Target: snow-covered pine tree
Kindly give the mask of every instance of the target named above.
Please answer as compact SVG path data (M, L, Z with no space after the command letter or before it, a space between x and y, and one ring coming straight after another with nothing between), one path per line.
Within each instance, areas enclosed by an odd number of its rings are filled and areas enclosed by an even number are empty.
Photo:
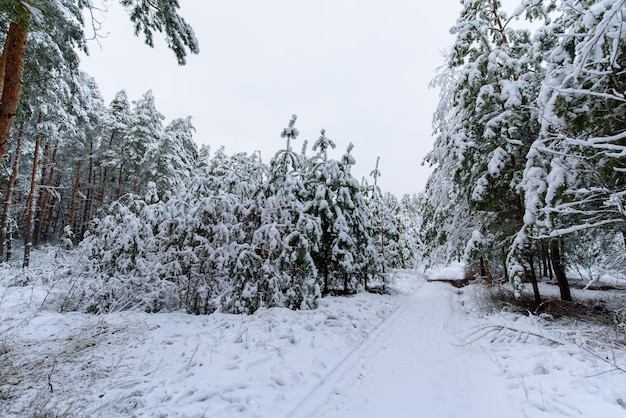
M120 197L122 193L120 185L120 181L123 176L123 170L122 157L124 154L124 140L130 125L130 121L131 107L125 90L121 90L115 96L109 105L103 117L103 137L100 146L100 181L97 206L99 209Z
M443 125L436 128L439 133L435 146L437 152L446 154L454 184L452 192L459 197L460 209L465 203L475 221L476 234L472 233L469 238L479 235L485 237L482 254L493 259L508 251L511 240L523 222L524 201L519 188L525 161L524 157L528 146L539 130L539 124L533 108L542 79L543 69L543 56L534 53L530 30L512 28L512 18L519 16L548 19L549 7L540 2L526 2L515 11L511 18L503 11L499 0L468 1L463 1L463 8L455 26L451 30L457 37L449 58L448 67L456 69L449 87L454 92L450 109L452 117L446 120L439 118ZM527 262L522 270L529 274ZM526 257L532 257L533 249Z
M298 131L295 127L296 116L293 115L287 128L282 131L281 137L286 139L286 147L275 155L270 162L267 183L258 196L260 223L254 232L250 248L243 247L235 268L235 281L232 299L235 307L249 313L261 307L284 306L296 309L308 309L316 307L319 294L319 288L316 283L316 270L309 253L314 244L309 239L316 239L317 224L305 213L302 203L306 193L302 179L302 160L291 148L292 142L298 137ZM256 275L248 274L249 270L256 265Z
M380 159L378 156L374 170L369 174L373 179L373 186L365 185L365 200L368 207L368 214L369 222L368 231L371 241L371 247L366 250L369 266L364 285L365 289L369 288L368 276L374 277L378 276L382 277L389 272L389 268L396 268L400 266L398 258L398 242L400 238L397 221L398 210L397 199L391 194L384 194L378 184L378 179L381 175L379 168Z
M623 112L626 106L624 93L626 82L623 69L626 64L624 48L626 39L621 29L625 22L626 2L617 0L605 1L563 1L558 16L551 28L558 42L553 47L547 66L546 81L541 91L542 123L541 133L529 151L525 179L528 198L536 204L529 215L528 224L533 225L535 234L550 237L564 237L588 229L598 229L600 234L607 232L624 234L626 218L625 203L626 166L623 159L626 154L626 134L623 127Z
M198 150L193 138L193 133L195 130L191 122L191 117L174 119L165 127L161 142L159 145L157 155L157 185L160 190L167 190L182 179L190 176L198 161Z
M477 224L476 220L469 208L468 196L462 194L454 179L461 153L465 146L461 136L455 137L456 112L455 101L455 87L458 81L455 68L446 65L440 68L440 73L431 82L431 87L440 87L439 102L433 117L433 125L435 137L434 149L428 153L424 161L434 168L427 181L424 193L418 197L418 206L422 219L420 223L419 234L420 240L423 244L423 256L427 263L426 267L433 265L446 265L453 261L460 261L464 248Z
M624 93L624 37L622 29L626 7L624 1L564 1L560 4L558 16L551 24L539 30L541 46L550 52L546 65L546 74L539 98L541 121L541 129L528 154L522 184L526 195L527 207L523 225L516 239L519 247L532 238L549 241L551 261L557 273L562 299L570 298L563 260L569 258L576 263L580 263L581 244L591 245L586 254L594 253L592 248L597 246L608 248L615 239L616 233L624 237L624 186L626 167L623 163L626 147L622 116L625 104ZM594 235L596 242L589 241L589 230ZM573 253L569 257L563 251Z
M86 51L85 38L83 31L83 10L97 8L91 1L58 0L50 1L33 0L29 1L15 0L5 0L0 5L0 19L8 24L8 30L5 37L0 68L0 77L3 81L0 86L0 160L3 158L20 101L25 61L28 53L27 44L30 34L48 36L54 40L59 50L75 70L78 66L78 59L75 48ZM155 31L164 33L168 46L175 54L179 64L184 65L187 52L199 53L199 46L193 30L178 13L179 5L177 0L119 0L129 13L130 19L135 25L136 35L143 34L146 44L153 47L153 35ZM91 28L98 28L97 22L92 21Z
M156 180L158 159L158 146L162 139L163 131L162 123L164 116L155 108L155 101L152 91L148 91L138 100L133 103L134 106L131 115L128 133L124 139L123 170L120 180L120 187L127 193L142 195L148 182Z

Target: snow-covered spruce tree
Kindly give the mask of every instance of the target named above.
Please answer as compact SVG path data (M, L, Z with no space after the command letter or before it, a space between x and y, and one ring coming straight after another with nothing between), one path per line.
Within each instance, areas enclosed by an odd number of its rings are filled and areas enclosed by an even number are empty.
M517 9L511 18L502 10L500 1L479 1L467 0L452 31L457 36L447 66L456 72L449 86L453 92L452 103L449 108L453 116L447 120L440 119L442 125L435 128L439 133L435 147L438 153L444 152L454 182L453 193L460 198L460 203L466 202L469 214L475 221L476 234L472 233L469 238L479 236L485 237L480 254L487 259L500 258L502 253L508 253L512 239L522 223L524 211L524 200L519 187L524 167L526 150L540 128L533 107L541 83L543 56L534 52L530 31L525 29L515 29L511 26L512 18L522 16L547 19L550 5L546 6L541 2L527 2ZM523 270L532 281L529 263L525 263ZM531 258L535 252L532 248L525 256Z

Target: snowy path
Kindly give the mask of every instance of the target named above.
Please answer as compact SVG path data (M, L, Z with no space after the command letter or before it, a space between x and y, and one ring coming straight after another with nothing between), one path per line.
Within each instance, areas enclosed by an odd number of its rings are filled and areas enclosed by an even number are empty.
M421 288L416 290L398 310L358 349L347 358L293 412L292 417L421 417L473 417L490 418L515 417L521 415L513 408L505 389L505 379L480 346L459 346L454 333L468 326L458 305L453 307L456 290L445 283L423 283Z

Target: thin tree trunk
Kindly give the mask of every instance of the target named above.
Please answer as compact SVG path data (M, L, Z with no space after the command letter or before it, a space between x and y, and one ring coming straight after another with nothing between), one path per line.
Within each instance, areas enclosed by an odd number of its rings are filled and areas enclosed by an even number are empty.
M489 268L488 263L484 256L482 254L480 257L481 273L481 275L486 281L490 287L493 283L493 278Z
M554 271L560 291L561 300L566 301L572 301L572 298L568 281L566 277L565 270L563 265L559 242L559 240L552 240L550 243L550 256L551 254L552 267Z
M48 196L48 191L46 187L50 185L46 182L49 176L47 172L53 172L52 168L50 152L50 145L47 141L44 150L41 164L42 170L40 185L40 191L35 213L34 220L33 245L36 249L39 246L41 233L42 217L45 212L46 207L45 207Z
M120 164L118 176L118 186L116 191L115 200L117 200L121 197L122 191L122 181L123 169L123 165L120 161Z
M19 172L19 163L21 152L21 148L24 131L24 120L21 120L17 141L15 156L13 163L11 176L8 183L4 202L2 216L0 226L0 264L3 262L5 242L9 236L9 214L14 186L17 180Z
M47 237L51 236L50 235L50 226L52 225L54 216L54 209L57 201L58 191L61 185L62 177L60 174L57 174L53 186L56 191L52 196L48 204L48 212L45 217L45 221L42 225L42 234ZM63 210L60 207L59 211Z
M530 265L530 269L527 273L528 278L531 282L532 288L533 288L534 300L537 307L541 304L541 299L540 292L538 287L538 283L535 270L534 261L532 254L528 255L528 260Z
M505 280L507 281L509 280L508 271L506 260L506 252L504 247L502 247L501 250L501 257Z
M0 161L4 156L8 140L10 135L11 127L15 119L21 93L22 85L22 79L24 67L24 59L26 51L27 33L27 18L25 24L20 24L15 22L11 22L5 41L3 52L5 55L4 76L2 94L0 97Z
M58 150L59 143L58 140L55 144L55 147L52 154L51 167L48 179L46 183L50 189L46 189L46 198L44 202L44 208L45 212L42 211L43 217L41 223L42 227L45 225L49 224L48 218L53 212L47 209L54 203L54 197L58 190L58 185L53 185L54 177L56 173L56 162ZM42 230L42 231L47 239L47 230Z
M6 47L6 39L5 42L5 46L3 47L2 54L0 54L0 96L1 98L4 84L5 75L6 61L7 52L8 50Z
M24 243L24 251L23 268L29 267L30 261L30 257L32 246L32 229L35 201L35 197L37 190L37 174L39 167L39 154L42 140L39 135L36 140L31 177L31 185L27 201L27 215L25 224ZM41 119L41 112L40 117Z
M13 230L9 231L8 236L6 242L6 260L9 261L12 257L13 236Z
M87 192L85 201L85 205L81 222L80 237L82 237L86 231L86 226L91 219L91 214L93 194L94 186L93 181L94 177L93 168L93 138L90 142L90 152L88 173L87 188Z
M70 229L74 230L74 222L77 204L77 197L80 186L80 173L82 165L82 160L79 159L77 169L76 176L72 192L70 207L69 223Z
M105 196L106 192L106 187L108 179L108 165L105 165L101 170L101 175L98 195L98 199L97 210L101 209L104 205ZM115 135L117 131L113 129L110 136L107 150L112 150L114 141Z
M104 200L106 185L106 181L108 174L108 167L101 168L101 172L98 196L97 209L101 209L104 205Z

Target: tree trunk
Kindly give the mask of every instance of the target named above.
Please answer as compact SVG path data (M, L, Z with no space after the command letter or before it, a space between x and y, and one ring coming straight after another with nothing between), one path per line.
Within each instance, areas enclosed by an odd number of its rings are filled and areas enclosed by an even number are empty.
M119 200L122 194L122 183L123 169L123 165L124 164L120 163L118 175L118 183L114 201L115 200Z
M2 54L0 54L0 96L1 98L4 84L5 75L6 61L6 57L8 49L7 49L5 44L2 51Z
M104 205L104 200L105 194L106 184L108 173L108 167L105 167L101 169L101 172L99 186L98 199L97 206L97 210L101 210Z
M40 200L37 211L38 211L38 216L36 216L35 225L35 231L33 239L33 244L35 247L39 245L43 231L43 227L46 222L46 218L48 214L48 206L52 192L49 191L53 188L52 182L54 179L54 172L57 156L57 151L59 147L58 141L54 146L54 150L52 151L52 155L47 173L47 175L42 175L41 177L42 183L47 187L42 192L40 196Z
M35 201L35 197L37 190L37 174L39 166L39 154L42 140L39 135L36 140L31 177L31 185L27 201L27 215L25 224L24 243L24 251L23 268L29 267L30 261L30 255L32 247L32 229Z
M483 255L481 255L480 258L480 264L481 274L482 278L484 278L490 287L493 283L493 278L489 268L488 263L487 261Z
M561 300L566 301L572 301L572 299L569 284L567 280L564 268L559 244L559 240L552 240L550 243L550 253L552 265L557 281L560 291Z
M104 165L101 169L101 174L99 187L97 208L99 211L104 205L106 190L108 179L108 165ZM113 150L113 144L115 136L117 131L113 129L110 136L107 151Z
M94 146L93 145L93 138L90 142L90 152L88 172L87 187L87 191L85 201L85 205L83 209L83 213L80 228L80 237L84 236L87 228L86 227L92 218L92 214L91 213L93 205L92 203L94 186L93 153Z
M6 242L6 260L9 261L12 257L13 234L13 233L12 229L10 232L9 230L8 236Z
M4 76L2 94L0 97L0 161L4 156L8 140L10 135L11 127L15 119L20 97L22 86L22 78L24 67L24 59L26 50L27 34L27 23L19 24L15 22L11 22L7 35L3 51L3 55L5 55Z
M536 275L533 257L531 252L528 257L528 261L530 266L530 270L526 272L527 278L531 281L532 289L533 287L534 300L537 307L541 304L541 298Z
M19 172L19 163L21 152L21 148L24 131L24 120L22 120L20 124L19 134L18 135L15 156L12 169L12 173L8 183L4 202L2 216L0 226L0 264L3 262L5 242L10 235L9 232L9 214L14 186L17 180Z
M52 174L52 168L50 152L50 145L47 141L44 148L43 157L41 161L42 170L41 179L39 185L41 189L36 207L34 219L33 245L36 249L39 245L41 233L42 217L44 215L46 207L45 207L48 196L48 191L46 186L50 185L47 182L49 169Z
M78 193L80 186L80 173L82 165L82 160L79 160L78 163L75 180L72 192L70 207L69 223L70 229L74 230L75 225L74 224L75 217L77 204L77 199Z
M506 259L507 259L507 255L506 251L504 247L502 247L501 250L501 258L504 274L504 279L508 282L509 280L507 264Z
M52 195L50 200L48 204L48 212L45 217L45 222L43 223L42 230L43 235L49 237L50 233L50 227L53 223L54 213L54 209L57 201L58 191L61 185L62 177L58 172L53 186L57 192ZM62 211L60 207L56 217L58 220L58 217ZM55 230L53 227L53 231Z

